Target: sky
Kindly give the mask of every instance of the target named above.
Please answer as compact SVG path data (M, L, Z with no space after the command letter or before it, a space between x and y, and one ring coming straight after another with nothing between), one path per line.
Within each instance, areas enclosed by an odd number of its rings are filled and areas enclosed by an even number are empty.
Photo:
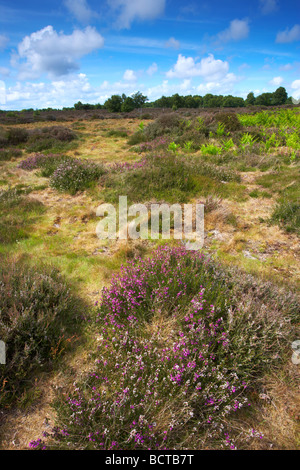
M280 86L285 87L290 97L300 98L300 0L253 0L246 2L231 0L50 0L0 0L0 109L18 110L32 108L59 108L72 106L77 102L103 104L111 95L124 93L128 96L138 91L147 96L150 101L177 93L181 95L229 94L246 98L247 94L252 91L256 95L265 92L273 92Z

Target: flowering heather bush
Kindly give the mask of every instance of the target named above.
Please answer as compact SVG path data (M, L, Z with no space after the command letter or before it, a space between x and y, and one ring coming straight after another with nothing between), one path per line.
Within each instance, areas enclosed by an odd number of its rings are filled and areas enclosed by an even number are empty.
M44 438L30 443L31 448L51 447L83 449L200 449L207 445L205 439L221 439L225 446L235 447L224 425L230 415L248 405L247 387L253 384L255 377L279 356L284 338L290 327L289 316L299 309L299 301L292 296L282 300L279 312L269 286L265 288L250 284L247 276L244 280L240 273L227 272L200 253L188 251L183 247L161 247L155 251L153 257L145 260L138 258L123 268L120 274L114 277L109 288L104 289L98 312L98 348L94 355L95 364L89 376L74 386L73 392L56 400L59 421L51 434L44 433ZM246 300L241 304L241 290Z
M77 159L72 159L64 162L57 167L50 179L50 185L59 191L67 191L74 195L78 191L86 189L89 187L105 173L104 167L101 165Z
M32 269L21 261L9 260L2 258L0 264L0 337L6 344L6 365L0 365L0 380L1 386L0 405L12 403L15 399L20 400L23 392L30 387L33 372L40 370L45 365L49 366L57 359L68 346L69 342L78 329L81 319L81 313L85 308L82 303L72 292L56 269L48 267L42 267L38 269Z
M152 141L142 143L139 147L141 152L151 151L156 150L156 149L165 147L169 144L170 140L165 137L158 137Z
M47 177L51 176L59 165L63 162L72 160L72 158L58 154L50 154L46 155L38 153L33 156L31 156L24 160L19 163L18 167L20 168L29 171L39 168L41 169L41 176Z
M118 173L128 171L134 170L138 168L142 168L147 165L147 160L145 159L141 159L140 161L132 163L128 162L117 162L110 165L110 171Z

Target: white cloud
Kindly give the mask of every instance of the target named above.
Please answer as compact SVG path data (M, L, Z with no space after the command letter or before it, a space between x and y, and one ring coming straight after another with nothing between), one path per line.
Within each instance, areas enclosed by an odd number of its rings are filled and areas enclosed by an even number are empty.
M283 82L284 81L282 77L278 76L279 77L274 77L273 79L269 81L269 84L275 86L279 87Z
M8 68L0 66L0 75L3 77L8 77L10 74L10 70Z
M291 88L294 90L292 94L293 98L298 99L300 99L300 79L293 81L291 85Z
M236 75L232 73L228 73L228 74L219 80L212 80L201 84L196 87L197 93L204 95L208 93L225 95L233 92L233 88L235 84L239 79Z
M279 69L284 71L288 71L293 69L293 65L289 63L284 65L283 65L279 67Z
M243 20L235 19L230 22L230 27L225 30L219 33L218 35L218 39L222 42L234 41L238 41L247 38L249 34L249 29L248 20Z
M194 94L196 89L191 84L191 80L185 78L180 84L171 83L167 80L164 80L161 84L150 87L144 91L146 95L151 101L158 99L163 96L170 96L176 93L183 95Z
M229 67L228 62L217 59L211 54L207 57L201 59L199 63L192 57L184 57L183 55L179 54L177 62L173 68L166 73L167 78L182 78L203 77L207 81L211 81L218 80L224 77L228 73Z
M295 24L291 29L288 28L287 27L285 31L278 32L276 39L277 44L278 43L288 43L300 40L300 26L299 24Z
M127 69L124 74L123 77L124 80L129 81L136 81L137 79L136 75L133 70Z
M177 40L173 37L171 37L167 42L166 40L165 47L169 48L178 49L180 48L180 41Z
M138 20L144 21L147 20L152 20L159 17L164 13L166 0L123 0L108 0L108 2L113 9L118 12L118 18L116 24L121 30L122 28L129 29L133 21Z
M80 22L85 23L89 23L89 22L94 14L93 12L88 5L86 0L64 0L64 3L67 8L74 17Z
M271 13L277 10L278 8L278 0L259 0L260 2L260 8L262 13L266 15Z
M158 68L157 64L155 63L154 63L147 69L146 73L151 76L155 74L157 72Z
M21 82L17 82L16 85L6 88L6 99L9 109L20 109L31 108L33 104L37 108L41 108L70 106L79 100L83 102L94 101L96 97L96 93L91 87L85 74L78 74L70 77L66 80L57 80L50 83L40 82L41 83Z
M78 60L86 54L103 47L104 41L102 37L96 30L90 26L83 30L74 30L72 34L68 35L61 33L57 33L52 26L48 26L30 35L26 36L18 46L18 54L13 57L12 65L19 67L19 78L24 79L37 78L44 73L48 73L51 77L62 76L79 69Z
M7 36L3 34L0 34L0 50L6 49L5 48L9 40Z

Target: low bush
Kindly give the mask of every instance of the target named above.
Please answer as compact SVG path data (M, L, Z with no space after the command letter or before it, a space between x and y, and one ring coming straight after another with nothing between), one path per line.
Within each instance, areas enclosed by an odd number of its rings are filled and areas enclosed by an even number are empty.
M8 144L16 145L21 144L27 142L29 135L28 131L26 129L18 128L14 128L12 127L7 130L6 135L7 140Z
M224 130L227 132L234 132L239 131L242 127L242 125L237 116L235 113L231 113L221 112L215 115L215 118L216 122L224 125Z
M29 135L27 144L26 148L28 152L40 152L45 150L49 150L53 148L64 149L69 144L77 138L77 135L70 129L63 126L53 126L49 127L44 127L36 129L31 130Z
M233 170L221 166L217 167L211 163L191 157L188 159L179 155L172 155L170 153L158 155L148 154L137 164L122 167L126 171L109 173L105 181L106 190L104 194L107 201L114 202L118 202L118 198L120 194L127 194L129 201L135 202L148 201L154 199L158 201L179 202L188 202L189 198L198 193L211 193L213 189L218 192L221 181L229 182L227 181L239 182L241 177Z
M90 162L77 159L73 159L71 160L65 161L58 166L50 178L50 185L59 191L66 191L72 194L90 187L105 173L104 167Z
M4 149L5 148L0 148L0 161L10 161L11 159L20 157L22 155L22 151L18 149L14 148Z
M226 271L199 252L191 252L182 247L161 247L155 251L152 258L143 260L139 258L131 262L113 279L110 287L104 289L98 312L98 347L92 358L94 365L93 370L78 382L68 396L60 395L55 404L58 414L57 426L42 439L30 443L31 448L101 449L120 450L139 449L207 449L207 439L219 446L228 446L228 418L249 405L247 392L270 366L280 362L287 338L291 339L292 324L299 316L299 299L269 284L261 284L251 277L235 271ZM229 439L230 446L235 448L234 442Z
M2 258L0 265L0 338L6 343L6 365L0 365L0 382L1 386L0 405L9 405L16 401L21 402L23 393L34 383L35 374L45 366L49 366L59 358L70 342L72 335L76 334L81 320L81 314L84 308L82 303L66 284L63 278L56 269L44 266L36 269L29 267L22 261Z
M60 154L48 154L46 155L38 153L33 156L31 156L24 160L19 163L18 167L20 168L29 171L39 168L41 169L41 176L46 177L50 177L54 172L57 168L60 165L64 162L72 161L72 157L65 156Z

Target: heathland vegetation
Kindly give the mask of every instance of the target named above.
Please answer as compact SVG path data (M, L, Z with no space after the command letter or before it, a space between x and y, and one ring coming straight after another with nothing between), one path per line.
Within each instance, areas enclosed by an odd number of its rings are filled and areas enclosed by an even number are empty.
M299 338L300 281L300 108L291 104L284 89L280 88L268 96L248 94L247 100L231 97L181 97L177 95L150 104L140 92L132 97L111 98L105 106L76 104L73 109L12 112L0 112L0 337L7 345L7 364L0 366L1 444L3 448L90 449L299 449L299 369L291 361L291 342ZM96 209L103 201L117 206L120 195L127 195L129 203L203 203L205 210L205 242L201 252L188 251L179 240L98 240Z

